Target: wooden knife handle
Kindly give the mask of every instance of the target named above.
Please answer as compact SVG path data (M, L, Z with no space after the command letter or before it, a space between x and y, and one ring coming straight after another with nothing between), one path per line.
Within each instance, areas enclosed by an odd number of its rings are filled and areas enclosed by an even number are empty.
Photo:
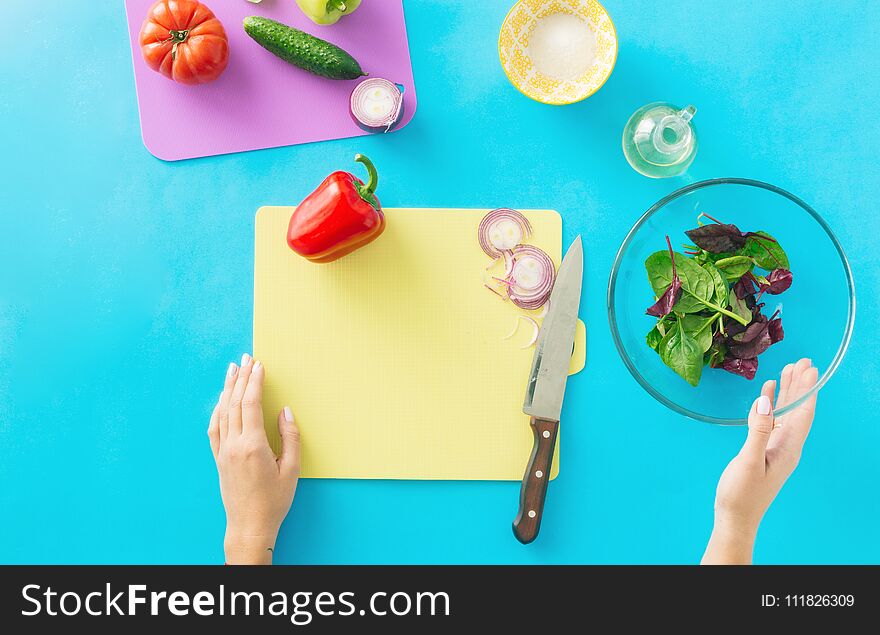
M516 538L523 544L528 544L537 537L541 522L546 493L550 478L550 474L559 425L558 421L539 418L532 416L530 423L534 436L534 446L522 481L519 510L513 524L513 531Z

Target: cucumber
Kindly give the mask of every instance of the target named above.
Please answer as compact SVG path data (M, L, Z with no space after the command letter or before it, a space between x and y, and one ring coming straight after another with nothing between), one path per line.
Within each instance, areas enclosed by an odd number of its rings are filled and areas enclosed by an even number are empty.
M292 27L264 17L252 16L244 19L244 30L254 40L264 48L278 57L304 70L323 77L336 80L348 80L367 75L356 60L344 50L326 41Z

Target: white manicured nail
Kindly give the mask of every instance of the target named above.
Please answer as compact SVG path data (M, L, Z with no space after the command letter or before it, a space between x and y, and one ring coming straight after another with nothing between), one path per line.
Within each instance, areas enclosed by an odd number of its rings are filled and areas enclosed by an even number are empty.
M261 362L257 361L255 361L253 369L255 371L262 367L262 366Z
M286 405L283 409L284 417L287 422L291 423L295 420L294 419L291 409L287 406Z
M249 354L245 353L242 357L241 362L241 366L243 367L247 366L250 362L251 358Z
M228 376L232 376L237 372L238 368L238 366L234 363L230 363L229 367L228 368Z
M766 416L770 414L771 410L771 403L769 397L765 395L761 395L758 400L756 409L758 415Z

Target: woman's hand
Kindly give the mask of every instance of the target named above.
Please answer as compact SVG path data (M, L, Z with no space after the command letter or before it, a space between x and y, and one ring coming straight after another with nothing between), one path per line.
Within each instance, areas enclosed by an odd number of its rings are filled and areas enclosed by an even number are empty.
M223 390L211 417L208 434L219 475L221 494L227 517L225 544L226 563L231 564L270 564L279 528L290 508L297 485L300 467L299 433L289 408L285 407L278 415L278 426L282 442L281 456L276 458L269 445L265 430L261 403L265 368L245 353L239 367L233 363L229 366Z
M754 542L759 524L769 506L797 465L815 414L816 393L795 409L774 421L774 394L777 382L771 380L764 384L760 397L753 403L748 422L748 436L742 449L722 473L716 492L714 529L702 561L703 564L751 564ZM781 408L803 395L815 385L818 379L818 372L809 359L802 359L796 364L789 364L782 371L775 408Z

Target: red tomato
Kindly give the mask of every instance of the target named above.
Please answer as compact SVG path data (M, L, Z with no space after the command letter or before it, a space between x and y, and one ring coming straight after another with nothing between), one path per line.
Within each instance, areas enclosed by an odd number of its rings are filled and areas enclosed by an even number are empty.
M223 26L210 9L197 0L159 0L151 8L141 29L139 41L144 59L149 67L167 77L183 84L204 84L215 80L221 75L227 66L229 50L227 36Z

